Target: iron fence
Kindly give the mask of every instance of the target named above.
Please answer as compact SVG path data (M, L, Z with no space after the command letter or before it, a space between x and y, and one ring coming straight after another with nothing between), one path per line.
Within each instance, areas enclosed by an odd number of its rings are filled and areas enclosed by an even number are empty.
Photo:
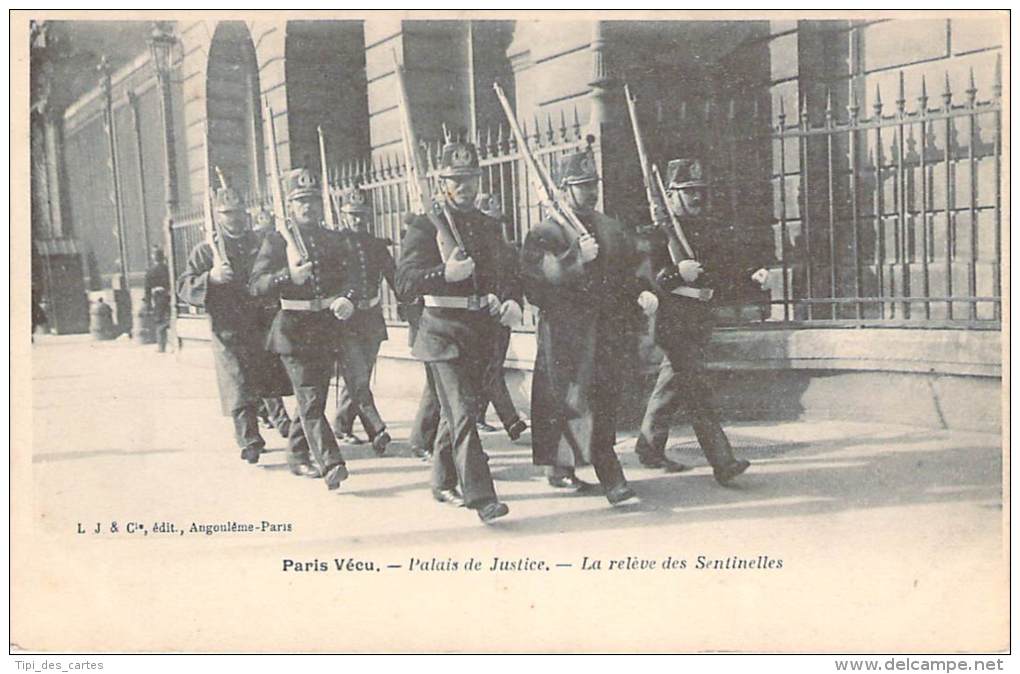
M681 103L673 132L699 135L706 146L713 207L718 216L766 231L773 257L767 302L722 310L731 318L750 326L843 325L998 328L1001 322L1001 87L996 83L990 99L979 101L972 72L964 101L955 104L948 74L936 108L923 78L915 106L908 110L902 73L893 109L886 108L879 84L868 102L871 116L862 116L865 78L851 78L845 90L829 90L817 102L804 95L797 105L780 98L765 104L754 96L720 105L710 100L698 108ZM506 238L517 243L543 215L525 163L510 132L501 127L476 134L483 176L481 190L495 196L503 206ZM397 260L409 205L403 155L381 153L373 159L333 168L329 180L334 193L357 184L370 193L376 234L391 240ZM602 140L584 136L576 110L569 121L567 115L523 125L530 149L550 169L558 156L592 144L596 154L603 154ZM202 239L202 212L179 213L173 225L177 268L182 270L189 250ZM428 177L435 191L441 146L439 142L424 145ZM395 297L387 287L383 304L388 321L399 321ZM535 312L528 306L520 330L534 329ZM253 209L264 204L254 198L248 201Z
M681 105L681 125L699 126L710 138L715 209L748 226L772 227L775 262L767 322L851 325L999 328L1001 321L1001 87L995 83L990 99L980 101L972 69L964 100L956 104L947 72L937 108L922 76L915 105L908 106L904 76L900 72L893 109L884 104L882 87L876 83L865 114L865 78L852 78L844 90L827 89L819 102L802 96L799 106L778 98L771 110L756 101L732 102L721 112L710 103L696 113Z

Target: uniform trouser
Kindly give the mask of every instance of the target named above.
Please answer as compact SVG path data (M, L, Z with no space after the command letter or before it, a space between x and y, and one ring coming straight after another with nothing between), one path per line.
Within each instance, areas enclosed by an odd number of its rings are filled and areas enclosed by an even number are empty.
M263 398L261 401L267 416L273 427L279 430L289 425L291 421L283 401L281 397L274 397L270 398Z
M363 428L373 437L385 426L374 402L370 387L372 373L376 364L381 343L379 340L356 340L351 338L351 349L346 349L341 353L340 370L343 375L338 383L337 408L333 426L336 432L350 434L353 430L354 417L360 418ZM362 407L364 400L371 400L371 405L367 407L367 412ZM354 386L348 384L347 379L355 379ZM359 392L358 396L352 396L351 389ZM350 362L356 359L365 359L359 363Z
M293 424L288 440L288 464L308 463L309 454L319 470L324 474L333 466L345 463L325 415L325 410L329 384L335 360L335 354L331 351L284 355L280 357L291 381L298 405L298 421Z
M483 394L479 405L478 422L483 422L489 402L491 402L503 426L507 430L520 418L506 384L503 369L511 334L509 329L500 330L499 338L495 344L492 360L486 365L483 383Z
M649 399L636 446L636 452L643 459L663 458L673 415L681 407L687 412L696 436L710 464L714 466L728 458L732 461L732 450L719 422L719 418L712 399L712 390L705 377L700 349L696 344L665 349L666 355L662 362L654 389Z
M425 363L426 381L420 399L418 410L414 419L409 440L410 445L427 453L432 454L441 418L439 399L436 391L435 378L430 364Z
M482 358L461 355L455 360L430 363L445 425L449 428L450 442L437 442L432 463L431 485L434 490L453 489L459 482L466 507L479 508L497 499L488 465L488 458L482 448L475 421L481 393L484 363Z
M337 411L336 422L338 430L350 432L355 414L360 418L366 432L372 439L386 428L376 406L370 386L372 370L375 364L380 344L378 340L367 340L356 335L346 334L341 337L341 350L339 354L339 370L344 382L344 389L350 400L349 421L346 417L341 419L341 410Z
M231 415L234 427L235 440L241 449L254 448L262 449L266 444L259 431L258 424L257 404L252 402L231 410Z

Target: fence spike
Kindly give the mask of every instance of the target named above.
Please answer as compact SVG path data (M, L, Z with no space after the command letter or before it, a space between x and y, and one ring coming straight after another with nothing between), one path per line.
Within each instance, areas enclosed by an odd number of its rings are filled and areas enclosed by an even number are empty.
M876 122L881 120L883 105L881 95L880 86L876 81L875 92L875 98L873 104L873 109Z
M535 147L541 147L541 128L537 113L534 116L534 131L535 129L534 139Z
M832 91L831 87L826 87L826 108L825 113L826 121L827 125L831 125L833 121L833 100Z
M952 94L950 80L948 70L944 73L944 90L942 96L947 109L951 103L952 98Z
M973 66L971 66L969 70L969 87L966 92L968 96L969 104L973 106L976 99L977 90Z
M906 100L905 95L905 83L903 70L900 70L898 77L898 97L896 103L898 113L902 116L904 112Z
M924 74L922 74L921 89L921 93L919 97L919 105L921 113L924 114L927 112L927 104L928 98L926 82L926 78Z
M806 129L808 125L808 103L806 93L801 102L801 112L800 110L801 123Z
M779 111L778 118L781 130L785 125L786 118L785 105L785 97L781 95L779 97Z
M497 131L496 144L497 142L496 151L498 152L502 150L504 141L503 126L501 122L497 127Z
M578 109L576 103L575 103L573 107L574 125L573 125L575 136L579 138L581 133L581 127Z
M552 116L551 113L547 115L547 137L550 144L554 143L555 139L555 132L553 126Z
M561 107L561 124L560 131L561 141L565 141L567 138L567 127L566 122L565 109Z
M856 122L859 109L855 87L851 85L849 95L849 102L847 109L851 122Z

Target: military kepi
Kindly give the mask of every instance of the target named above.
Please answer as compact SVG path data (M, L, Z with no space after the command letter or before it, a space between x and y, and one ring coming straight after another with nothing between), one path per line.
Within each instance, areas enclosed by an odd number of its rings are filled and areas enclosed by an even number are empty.
M560 187L597 181L599 180L594 156L589 150L567 154L561 157L557 166L557 182Z
M703 174L702 164L698 159L681 158L672 160L667 165L668 189L681 189L706 186Z
M292 200L310 197L321 198L320 185L318 176L306 168L302 168L293 170L287 173L283 180L287 200Z
M453 142L447 144L443 147L440 165L440 178L471 177L481 176L477 151L474 145L469 143Z
M227 187L218 189L215 193L214 200L214 206L216 211L221 212L227 212L241 210L243 209L243 205L237 192L232 188Z
M341 195L342 204L341 208L341 212L346 213L370 213L372 210L368 193L364 190L358 187L352 187L344 190Z

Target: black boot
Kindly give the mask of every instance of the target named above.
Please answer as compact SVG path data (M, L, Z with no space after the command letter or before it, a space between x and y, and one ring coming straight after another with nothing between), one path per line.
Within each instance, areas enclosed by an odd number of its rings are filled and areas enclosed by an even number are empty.
M732 451L732 447L727 437L717 421L694 423L695 433L706 457L713 469L715 479L721 485L726 485L734 478L745 472L750 466L750 461L735 458Z

